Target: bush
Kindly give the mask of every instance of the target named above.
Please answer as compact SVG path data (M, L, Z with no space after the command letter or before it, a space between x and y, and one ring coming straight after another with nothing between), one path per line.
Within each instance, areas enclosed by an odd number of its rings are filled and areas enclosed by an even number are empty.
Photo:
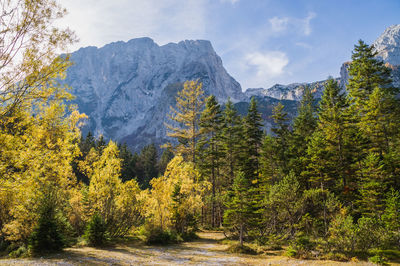
M295 248L291 246L289 246L285 253L286 256L291 257L297 257L297 252Z
M161 230L160 228L157 228L150 230L147 236L146 243L150 245L165 245L173 243L176 243L183 240L183 239L178 237L177 234L167 230L168 231Z
M106 241L107 237L106 236L107 231L105 222L99 214L95 213L92 217L87 226L84 234L84 238L88 243L89 245L94 246L99 246L103 245Z
M51 252L60 251L65 245L65 239L63 233L63 228L60 228L60 224L57 220L55 208L51 203L45 203L42 208L37 226L34 229L28 241L29 243L29 249L35 254L39 254L45 252Z
M250 247L246 245L245 245L236 244L229 247L228 250L230 253L247 254L251 255L255 255L258 253L255 250Z
M371 248L377 248L382 247L384 237L386 233L382 224L377 218L363 217L358 220L357 227L357 250L364 252L367 252Z
M389 265L386 258L383 256L378 254L372 257L368 258L368 262L369 261L378 265Z
M356 232L357 226L353 222L352 216L346 214L343 212L336 216L334 220L331 222L329 230L329 236L328 240L330 247L336 251L343 252L353 252L355 248L356 244Z
M23 245L21 246L17 249L9 253L9 257L11 258L15 258L26 257L28 254L28 249Z
M312 241L311 241L309 237L305 235L300 235L295 238L295 239L290 246L286 253L288 256L293 257L309 258L312 257L311 252L316 247L316 243Z

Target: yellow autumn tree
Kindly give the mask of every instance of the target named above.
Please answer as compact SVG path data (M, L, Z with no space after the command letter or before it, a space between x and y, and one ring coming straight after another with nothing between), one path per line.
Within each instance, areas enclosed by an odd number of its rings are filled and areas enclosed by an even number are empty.
M42 98L46 92L43 87L48 88L47 83L54 74L65 71L68 58L64 57L60 58L59 54L65 51L66 47L76 40L73 32L68 29L63 29L54 26L54 22L62 17L66 14L66 10L59 5L57 0L31 0L27 1L15 0L0 1L1 14L0 47L0 104L2 107L0 111L0 117L8 115L25 104L27 100L34 98Z
M66 104L61 103L69 96L57 88L42 88L48 91L59 92L48 99L31 101L29 105L25 101L25 108L15 109L14 114L2 118L0 128L0 151L2 155L0 162L0 199L6 199L6 204L0 203L1 207L8 206L8 211L3 210L1 219L1 235L11 241L26 241L37 222L41 203L51 198L58 211L65 213L67 206L65 199L68 199L69 188L74 185L75 177L72 170L71 163L73 159L79 152L77 142L80 136L78 125L79 120L84 117L74 110L67 116Z
M168 116L172 121L172 124L165 124L169 131L166 135L177 139L179 143L176 151L181 154L188 160L195 164L196 162L196 145L200 135L199 125L201 112L204 104L204 99L202 87L202 83L197 80L195 81L187 81L185 82L182 90L178 92L176 99L176 106L175 108L171 106L171 110L172 114Z
M179 212L182 217L189 215L198 216L203 204L202 199L202 195L210 188L210 184L207 182L196 182L193 180L198 180L199 173L190 162L185 162L182 156L179 155L174 157L168 165L164 175L151 181L152 190L148 192L146 199L145 210L146 221L152 228L160 228L161 230L174 229L173 220L174 212ZM180 195L179 205L174 199L174 194L179 193Z
M111 140L97 161L93 162L93 170L89 174L90 181L88 193L88 197L90 206L90 216L96 213L101 216L105 223L108 231L112 237L121 236L127 234L132 227L141 221L141 209L140 190L137 183L134 179L123 184L120 178L121 172L121 160L119 157L119 151L117 145Z

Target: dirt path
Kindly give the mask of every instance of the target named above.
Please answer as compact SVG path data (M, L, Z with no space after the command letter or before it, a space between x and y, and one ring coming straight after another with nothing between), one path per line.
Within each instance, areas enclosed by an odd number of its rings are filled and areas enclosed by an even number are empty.
M219 244L218 240L223 238L223 234L218 232L199 233L200 239L196 241L164 247L146 246L136 244L128 245L119 245L113 248L99 249L86 247L82 248L69 248L60 254L56 254L50 257L22 260L24 259L16 259L0 260L0 265L100 265L204 265L341 265L348 264L329 261L312 261L294 260L278 256L250 256L230 254L226 252L227 246ZM368 263L352 263L352 265L373 265Z

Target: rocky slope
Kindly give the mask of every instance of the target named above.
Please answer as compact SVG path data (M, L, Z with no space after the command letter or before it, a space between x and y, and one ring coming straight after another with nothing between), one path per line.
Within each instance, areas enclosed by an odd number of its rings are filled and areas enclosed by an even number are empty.
M214 94L220 102L225 102L229 97L235 102L246 100L239 83L232 78L223 67L221 59L214 51L209 41L183 41L177 44L173 43L162 46L157 45L151 38L141 38L123 42L112 43L100 48L92 47L82 48L71 55L71 59L75 64L68 70L66 82L73 88L73 93L76 97L75 102L78 106L80 111L88 114L89 118L83 132L90 130L96 135L103 134L106 138L128 143L133 150L137 150L146 144L153 142L162 143L167 139L164 125L170 105L174 104L176 92L180 89L184 81L199 79L203 84L203 88L207 94Z

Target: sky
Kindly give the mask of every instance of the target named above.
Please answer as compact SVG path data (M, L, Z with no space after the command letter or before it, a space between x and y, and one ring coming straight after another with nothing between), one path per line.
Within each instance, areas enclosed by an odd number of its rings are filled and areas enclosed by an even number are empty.
M338 77L341 64L350 60L352 49L360 38L370 45L389 26L400 23L400 0L247 0L66 0L59 0L60 4L68 10L69 14L58 23L75 31L80 41L71 48L71 52L81 47L92 46L100 47L115 41L125 41L140 37L150 37L160 45L183 40L210 40L216 52L222 59L225 68L242 86L243 91L249 88L268 88L277 83L286 84L297 82L310 82L324 80L329 76Z

